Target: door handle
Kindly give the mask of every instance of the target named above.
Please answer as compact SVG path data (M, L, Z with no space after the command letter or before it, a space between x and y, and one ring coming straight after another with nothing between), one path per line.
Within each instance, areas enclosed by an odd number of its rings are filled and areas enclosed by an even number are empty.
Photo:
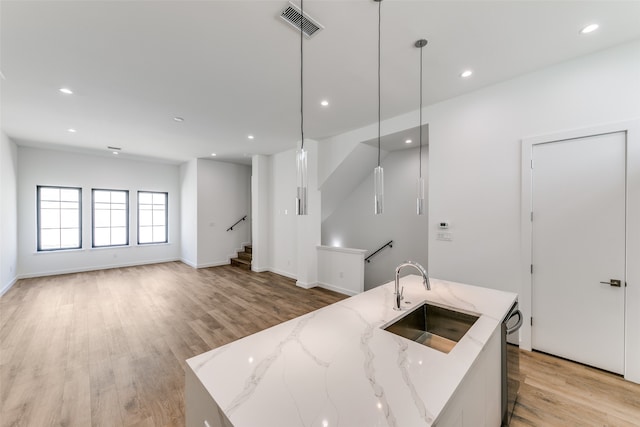
M602 284L607 284L611 286L617 287L621 287L621 280L613 279L612 279L608 282L599 282Z

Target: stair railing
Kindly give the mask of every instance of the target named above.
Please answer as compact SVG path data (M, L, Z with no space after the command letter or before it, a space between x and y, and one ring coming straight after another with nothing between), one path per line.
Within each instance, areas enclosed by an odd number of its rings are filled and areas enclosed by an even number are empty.
M247 216L246 214L245 216L244 216L233 224L233 225L229 227L226 231L232 231L235 226L241 222L246 220Z
M393 240L391 240L385 244L378 249L366 258L365 259L366 262L369 263L371 262L371 258L387 247L392 248L393 246Z

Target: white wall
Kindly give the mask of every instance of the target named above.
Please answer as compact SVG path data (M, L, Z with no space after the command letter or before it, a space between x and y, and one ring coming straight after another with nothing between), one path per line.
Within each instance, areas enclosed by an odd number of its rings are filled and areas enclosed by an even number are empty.
M627 274L626 305L625 362L625 377L640 384L640 328L636 327L640 324L640 263L636 261L640 259L640 221L636 220L640 217L640 120L636 120L633 128L628 130L627 173L627 219Z
M360 143L348 154L330 176L326 178L321 187L322 211L322 222L327 219L371 172L373 166L377 164L378 154L378 148L366 144ZM381 151L382 164L384 159L388 153L385 151ZM324 142L323 147L328 144Z
M0 132L0 295L7 291L15 282L17 277L17 255L18 251L17 234L18 223L17 210L17 173L18 165L17 154L18 150L16 144L7 137L4 132Z
M385 212L381 215L374 215L373 178L373 164L370 173L347 199L322 223L322 244L328 246L340 246L350 248L366 249L368 255L390 240L394 241L393 247L384 249L371 259L371 263L365 263L365 290L393 280L396 266L406 260L413 260L428 268L428 215L416 215L416 182L418 175L419 152L417 148L391 152L381 162L384 172ZM428 149L423 146L423 177L428 185Z
M297 230L295 210L296 180L295 157L295 149L272 155L270 183L271 192L270 217L271 224L270 241L271 261L270 270L276 273L293 278L297 278Z
M317 251L318 273L318 286L352 296L364 291L364 260L366 251L358 249L323 246L318 246Z
M632 95L640 93L640 43L636 42L568 62L430 107L425 115L430 123L431 159L430 217L432 228L438 220L450 220L454 239L451 243L430 239L430 263L433 274L437 277L518 292L521 284L520 267L520 143L525 137L596 125L640 116L640 96Z
M197 158L180 165L180 186L181 202L180 206L181 214L181 261L193 267L197 267L197 248L198 234L197 213L198 199L197 176Z
M180 259L180 205L179 168L175 165L129 160L124 158L95 156L20 146L18 150L18 277L27 277L167 261ZM36 189L37 185L71 186L82 187L82 232L83 248L79 250L44 252L37 253L36 210ZM130 245L125 247L91 249L91 188L129 190L129 203ZM137 245L137 190L168 192L169 208L169 244Z
M251 242L251 167L237 164L204 159L197 159L197 266L201 267L228 264L229 259L236 256L236 251L241 250L243 245ZM246 214L247 219L238 224L230 231L225 231Z

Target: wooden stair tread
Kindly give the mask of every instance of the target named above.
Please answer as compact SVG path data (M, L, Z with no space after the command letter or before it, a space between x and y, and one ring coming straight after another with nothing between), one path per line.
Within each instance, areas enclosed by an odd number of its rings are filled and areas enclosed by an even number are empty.
M237 257L230 260L231 265L250 270L252 261L252 245L245 245L243 251L237 252Z

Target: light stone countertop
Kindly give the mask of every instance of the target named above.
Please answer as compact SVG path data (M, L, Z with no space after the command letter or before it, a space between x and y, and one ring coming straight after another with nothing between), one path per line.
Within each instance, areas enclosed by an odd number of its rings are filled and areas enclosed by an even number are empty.
M420 276L411 275L401 278L407 308L400 313L392 309L394 282L381 286L189 359L187 363L216 403L235 427L362 426L408 426L433 424L516 299L516 294L435 279L431 279L431 291L425 291ZM424 301L479 314L480 318L450 352L446 354L397 336L381 329Z

